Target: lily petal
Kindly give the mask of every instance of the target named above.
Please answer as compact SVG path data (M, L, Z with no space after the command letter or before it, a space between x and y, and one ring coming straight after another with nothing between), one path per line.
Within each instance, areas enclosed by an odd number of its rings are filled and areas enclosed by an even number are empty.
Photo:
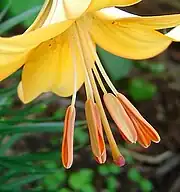
M142 17L135 17L122 19L118 19L118 22L121 23L121 22L124 23L131 25L132 24L137 23L138 25L145 26L155 29L165 29L174 27L180 24L180 14L175 14L171 15L156 16Z
M173 41L179 42L180 40L180 26L178 26L176 27L167 33L166 36L167 36L173 39Z
M145 59L153 57L158 54L160 53L168 47L172 41L172 39L158 32L153 30L148 27L146 27L134 24L130 25L126 24L125 22L121 24L120 21L117 26L116 23L108 21L99 20L94 18L93 21L91 32L92 37L97 44L104 49L116 55L127 58L132 59Z
M74 46L76 50L77 51L73 54L77 56L73 60L72 56L73 57L70 44L72 42L69 42L67 34L63 34L65 35L63 39L64 39L61 43L61 50L59 51L60 59L57 70L58 70L58 76L57 76L52 88L52 91L58 95L63 97L67 97L72 95L74 91L74 68L73 64L74 60L76 61L75 66L76 64L76 75L77 79L76 81L77 90L81 87L84 82L85 77L84 75L84 71L82 62L78 47L75 44Z
M81 0L77 1L71 0L63 0L65 12L68 19L75 19L79 17L86 12L86 11L89 7L92 1L93 0Z
M51 9L45 22L44 22L43 26L48 26L48 25L60 22L67 21L68 19L66 13L66 11L64 5L64 1L62 0L51 0L52 6L51 4Z
M114 7L109 7L111 8L106 8L96 12L95 15L101 19L106 20L110 20L114 21L118 26L118 22L121 26L121 24L125 24L130 26L133 24L137 24L141 26L149 27L153 29L162 29L174 27L180 24L180 14L165 15L159 16L140 16L132 14Z
M26 31L27 32L29 32L41 27L43 25L47 18L50 12L52 4L52 1L50 0L45 0L43 7L42 6L41 10L35 20L32 24Z
M24 103L25 103L23 90L22 85L22 81L20 81L19 85L18 83L17 91L19 99Z
M94 15L98 17L99 19L106 20L111 20L109 21L115 20L127 18L138 17L137 15L124 11L114 7L107 7L109 8L104 8L95 12Z
M29 55L29 60L25 63L22 74L22 84L24 100L23 102L26 103L31 101L38 96L43 92L49 91L51 88L57 75L58 75L57 71L60 60L59 52L60 46L56 41L57 40L53 39L42 44L36 48L32 51L31 55ZM43 51L46 50L46 52Z
M91 0L91 4L88 10L88 11L92 12L102 9L106 7L114 7L112 6L124 7L136 4L140 2L142 0L102 0L104 1L100 0Z
M4 53L0 51L0 81L4 80L6 78L13 73L19 69L25 62L27 60L28 52L24 53L18 53L8 52L4 52Z
M8 51L21 52L28 50L26 49L31 49L44 42L52 38L61 34L62 33L71 26L73 22L72 20L68 20L57 24L49 25L48 27L40 28L34 31L20 35L8 38L0 38L0 55L2 51L3 52Z
M0 38L0 81L4 79L10 75L22 66L25 62L28 54L29 54L30 50L42 43L56 36L57 36L66 30L66 29L74 22L69 20L70 21L62 22L58 24L51 25L47 27L38 29L34 31L20 35L9 38Z

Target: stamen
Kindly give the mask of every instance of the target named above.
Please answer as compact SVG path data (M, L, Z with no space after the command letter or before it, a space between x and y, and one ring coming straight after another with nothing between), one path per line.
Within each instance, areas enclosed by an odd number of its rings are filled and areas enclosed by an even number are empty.
M77 62L77 58L75 53L75 49L73 41L74 40L73 36L74 35L70 33L69 38L70 48L71 53L72 57L73 68L74 84L74 90L72 98L71 104L67 109L65 117L64 125L64 129L62 145L62 162L65 168L70 168L73 162L73 141L74 133L75 115L76 112L75 109L74 105L75 106L77 87L77 72L76 68ZM70 35L72 35L72 39L70 36Z
M93 63L93 69L93 71L99 84L101 88L105 95L105 93L107 93L106 89L103 83L99 74L97 70L96 65L94 65L94 60L95 62L94 58L94 54L93 54L91 49L89 48L91 47L86 46L88 47L88 51L91 55L91 57L90 57ZM88 66L88 68L91 68L92 66L90 66L92 65ZM87 31L83 32L86 33L86 32Z
M119 150L116 143L113 135L111 130L105 113L104 110L99 93L97 87L95 83L92 84L93 86L93 90L95 94L93 95L95 95L95 99L100 112L103 125L108 141L110 146L114 162L119 166L123 166L125 163L125 161L122 161L122 157L124 159ZM93 77L94 79L93 74L90 74L92 75L92 79ZM95 80L93 81L95 82Z
M43 27L48 26L51 22L52 24L53 17L54 17L58 14L54 14L58 11L56 10L59 10L60 6L61 6L59 2L57 1L52 1L51 4L51 8L49 12L48 16L43 25ZM54 19L55 21L55 18Z
M107 93L106 88L105 88L100 76L95 65L94 64L93 71L98 82L104 94L106 94Z
M100 164L106 163L105 162L107 157L106 150L105 151L101 157L95 157L95 160Z
M75 45L74 43L75 39L73 33L70 33L69 37L70 47L72 57L73 69L74 74L73 72L73 74L74 78L73 76L74 82L74 90L72 98L71 105L74 106L75 104L76 99L77 87L77 68L76 70L77 62L76 51L74 45Z
M100 76L97 70L96 65L93 66L93 67L93 71L99 84L101 88L105 95L106 92L107 94L107 92L102 81ZM92 46L94 47L91 49L91 48L88 44L87 47L88 53L92 54L90 55L92 56L88 58L91 59L93 62L93 64L95 60L94 53L95 48L93 44ZM79 26L78 24L77 22L78 28L84 33L82 34L86 37L84 38L87 38L87 41L91 41L92 44L92 41L89 37L88 39L88 34L86 35L87 32L82 30L81 29L81 23ZM92 67L91 65L87 67L90 68ZM84 23L83 21L82 26ZM85 25L86 29L87 29L87 28ZM91 50L93 49L93 51ZM88 65L88 63L86 64Z
M118 165L122 166L124 165L124 161L122 161L123 157L120 152L118 148L112 133L105 113L103 107L99 93L97 88L93 74L91 69L87 63L86 62L91 61L91 55L89 51L89 48L87 44L87 41L89 42L90 39L87 40L86 37L84 34L85 32L81 29L81 25L78 25L77 23L77 29L79 32L79 39L82 44L83 49L81 49L83 54L85 58L85 62L89 77L92 85L92 87L97 105L98 106L102 121L104 129L106 133L107 138L111 149L114 162Z
M90 88L88 81L87 77L86 79L85 77L85 90L87 99L90 99L92 96L91 97L92 93L90 95L89 86Z
M136 130L141 128L141 130L145 131L144 134L144 135L148 135L152 141L156 143L160 142L160 137L156 130L145 120L139 112L130 102L125 96L119 93L117 94L117 98L122 105L125 110L127 113L132 122L134 123Z
M103 67L99 58L96 52L94 53L96 58L96 63L100 71L106 82L114 94L116 95L118 92L109 78Z
M132 143L135 143L137 140L137 134L133 124L130 119L123 107L119 101L113 94L109 93L107 94L105 94L103 98L107 108L111 116L115 122L118 127L120 132L122 132L125 137Z
M86 101L85 107L86 117L88 125L90 138L92 150L95 156L95 157L99 158L104 155L105 149L105 145L103 136L102 127L101 121L98 109L96 105L93 101L89 99L89 100Z
M88 45L90 49L93 54L95 60L99 70L100 70L100 71L106 82L114 94L117 95L118 92L108 76L102 65L100 60L96 52L93 47L92 41L90 36L87 32L86 35L85 33L87 39L88 39L87 43L88 41Z
M77 44L79 51L83 66L82 64L82 66L84 70L85 74L85 86L87 95L87 99L92 99L94 102L93 92L90 80L88 74L88 73L85 62L86 62L84 57L83 54L82 48L80 42L80 40L77 29L76 28L76 24L74 24L73 27L74 28L75 42Z
M102 161L102 163L106 159L104 155L105 151L105 144L104 142L102 128L100 116L98 110L95 103L90 99L89 98L86 102L85 109L86 113L86 117L88 125L91 141L92 150L96 158L98 159L102 157L104 157ZM88 64L93 62L93 60L89 60L89 59L84 53L84 51L82 47L85 47L80 43L84 43L81 41L79 41L80 49L85 62L84 62L92 88L93 90L93 83L90 74L92 72L90 68L92 66ZM80 40L81 40L81 37L79 33L78 26L77 28L77 32L79 39Z
M74 132L75 116L76 112L74 106L73 107L72 105L68 107L66 112L64 125L64 129L62 145L62 162L65 168L70 168L73 162L73 142Z
M150 146L151 142L151 138L149 137L148 132L147 133L144 129L143 131L144 128L143 125L134 118L133 119L133 115L129 115L131 114L130 111L127 110L127 114L128 114L132 122L133 123L137 133L138 138L137 139L138 143L144 147L146 148Z

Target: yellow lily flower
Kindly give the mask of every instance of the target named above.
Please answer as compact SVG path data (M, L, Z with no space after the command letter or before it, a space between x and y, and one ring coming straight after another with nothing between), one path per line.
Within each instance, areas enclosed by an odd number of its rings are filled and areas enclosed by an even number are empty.
M131 143L139 142L142 146L147 147L153 142L159 142L160 138L158 134L151 125L147 122L124 96L118 92L109 79L101 63L97 54L95 45L97 44L104 49L116 55L131 59L144 59L152 57L160 53L168 47L172 41L179 41L180 23L180 14L148 17L143 17L128 13L112 6L124 7L138 3L141 0L50 0L46 0L43 7L35 21L24 34L15 36L10 38L0 38L0 80L4 79L23 66L22 79L18 87L18 93L19 97L24 103L28 103L44 92L51 91L62 97L72 96L72 102L67 110L65 118L65 123L62 147L62 159L63 165L67 168L71 167L73 160L73 139L75 116L75 107L76 93L81 86L85 84L87 98L85 109L92 150L96 160L100 163L106 162L106 154L105 143L103 133L104 128L111 150L113 158L115 163L120 166L124 165L125 161L116 144L104 111L102 103L96 83L96 79L104 94L103 98L106 106L124 139ZM171 28L176 27L165 35L156 30L162 29ZM110 88L113 94L107 92L105 87L102 82L102 76Z

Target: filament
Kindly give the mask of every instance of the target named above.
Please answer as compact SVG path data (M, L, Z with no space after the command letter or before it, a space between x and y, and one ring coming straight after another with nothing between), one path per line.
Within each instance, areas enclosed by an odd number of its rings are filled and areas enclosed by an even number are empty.
M72 98L71 105L73 105L74 107L76 99L77 85L77 70L76 68L77 64L77 60L76 51L74 45L75 45L74 42L75 38L74 40L74 38L73 33L69 35L72 35L73 38L69 37L70 47L72 58L73 68L73 72L74 86L74 90Z
M100 71L106 82L114 94L117 95L118 93L118 92L108 76L102 65L100 60L95 50L94 49L91 39L88 33L86 33L86 37L88 40L87 39L88 45L89 46L91 51L93 54L95 61L96 59L96 63L98 67L98 68Z
M94 100L92 88L91 83L89 78L87 69L85 63L85 59L83 55L82 46L81 48L80 39L76 28L75 26L77 25L74 25L74 32L76 40L76 41L80 55L83 66L82 64L83 69L84 67L85 77L85 85L87 97L89 99L90 97L93 101Z
M105 87L98 72L96 66L94 65L93 67L93 71L98 82L98 83L100 86L104 94L108 93L107 92Z

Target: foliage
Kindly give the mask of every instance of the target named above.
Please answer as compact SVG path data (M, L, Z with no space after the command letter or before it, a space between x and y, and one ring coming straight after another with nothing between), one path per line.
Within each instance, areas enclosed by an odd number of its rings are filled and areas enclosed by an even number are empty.
M37 15L38 11L39 11L41 6L43 2L43 0L33 0L29 1L15 0L8 0L10 1L5 0L1 0L1 5L3 10L3 8L6 10L8 6L8 10L7 10L9 17L13 17L11 19L12 25L13 25L14 22L14 26L17 24L22 22L27 28L30 25Z
M156 86L153 84L141 78L135 78L133 79L129 82L128 91L132 98L137 101L145 100L149 100L150 99L156 94L157 90Z

